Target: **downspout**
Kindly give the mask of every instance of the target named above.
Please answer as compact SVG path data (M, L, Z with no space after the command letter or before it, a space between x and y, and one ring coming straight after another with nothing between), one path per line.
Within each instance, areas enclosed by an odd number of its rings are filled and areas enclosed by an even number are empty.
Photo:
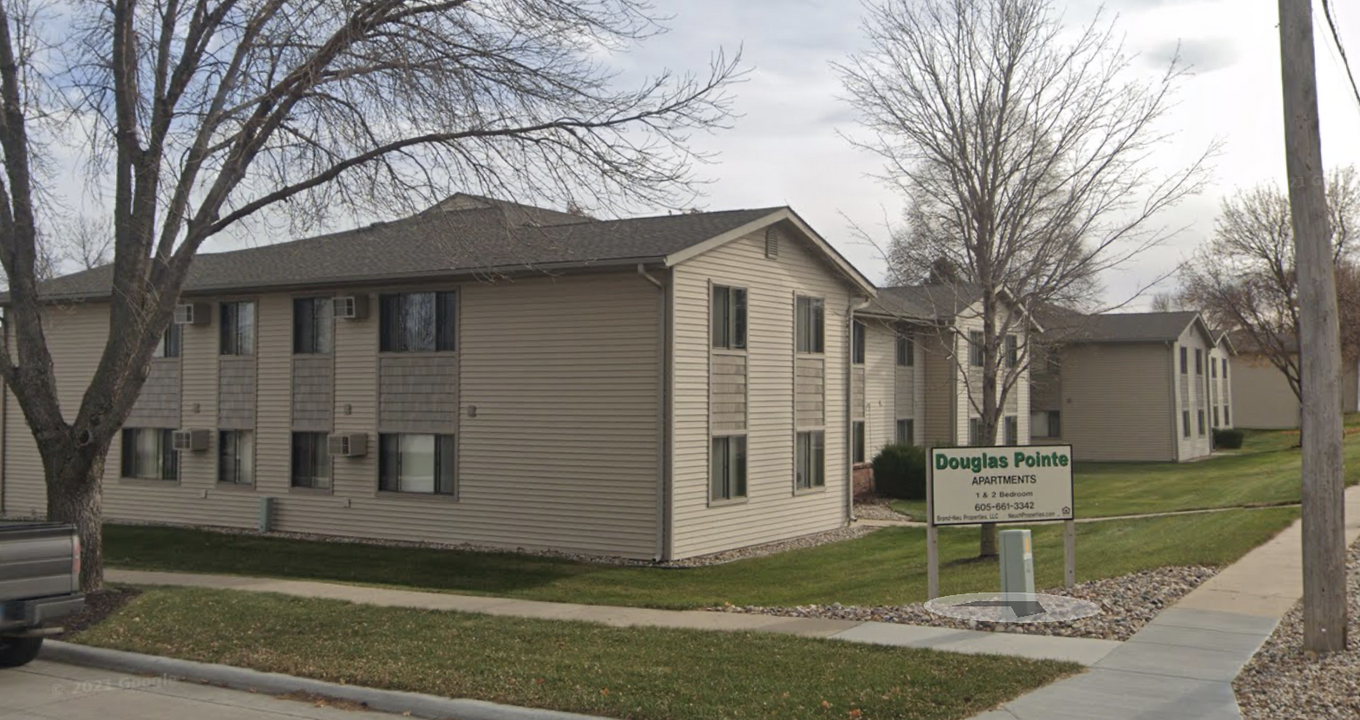
M667 562L671 556L671 484L670 451L670 397L669 386L671 378L670 295L669 286L647 272L645 265L640 263L636 266L638 275L656 287L660 293L658 307L659 380L658 385L658 483L656 517L657 521L656 545L654 552L654 561Z
M854 421L852 409L854 368L853 364L854 312L869 307L871 298L865 296L862 301L852 296L847 306L845 333L845 422L844 426L845 438L845 515L847 525L854 521L853 503L854 493L854 483L853 431ZM867 415L865 419L867 437ZM867 402L867 386L865 389Z

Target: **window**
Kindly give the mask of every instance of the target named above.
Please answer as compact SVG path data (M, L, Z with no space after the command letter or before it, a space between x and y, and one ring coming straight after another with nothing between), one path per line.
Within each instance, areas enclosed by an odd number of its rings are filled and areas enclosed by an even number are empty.
M866 449L865 422L861 420L852 422L852 462L857 464L866 462Z
M255 346L255 303L247 301L242 302L226 302L221 304L220 355L253 355Z
M1188 374L1188 351L1186 347L1181 347L1179 352L1180 366L1180 374Z
M455 437L451 435L413 434L380 434L379 439L380 491L452 495L455 490Z
M1206 415L1205 410L1201 409L1197 411L1197 432L1198 436L1204 436L1206 428L1205 427Z
M865 363L866 327L864 323L859 321L854 321L852 325L852 364L862 365Z
M1182 417L1183 437L1187 438L1191 437L1190 416L1189 410L1182 410Z
M711 309L712 331L712 347L726 349L746 349L747 305L747 293L746 289L714 286Z
M1225 380L1229 379L1228 378L1229 372L1229 365L1228 360L1225 358L1221 360L1222 366L1222 375Z
M172 448L172 429L152 429L124 428L122 432L122 445L121 476L127 478L174 481L178 479L178 455Z
M153 351L153 358L171 358L180 357L182 352L182 334L183 326L172 322L161 337Z
M248 485L253 484L254 457L253 434L251 431L232 430L219 432L219 482L227 484Z
M332 299L327 297L297 298L293 304L293 353L298 354L331 354L333 345L333 322Z
M1218 363L1214 359L1210 358L1210 369L1212 378L1218 378Z
M1223 405L1223 411L1224 425L1231 425L1230 410L1228 405Z
M380 349L384 352L422 352L455 350L456 320L456 292L424 292L420 293L387 294L380 296Z
M717 501L741 498L746 497L746 446L747 438L743 436L712 437L711 454L711 500Z
M1017 366L1018 362L1018 337L1012 334L1008 334L1005 339L1005 363L1007 368L1013 368Z
M968 446L978 446L982 445L983 431L981 418L970 418L968 422Z
M900 419L896 421L896 441L898 444L909 445L915 444L914 429L914 419Z
M984 334L979 331L970 331L969 336L969 351L970 365L974 367L982 367L984 363Z
M808 489L825 486L825 456L824 433L820 431L796 432L795 475L795 485L797 489Z
M1061 423L1059 411L1036 411L1031 413L1031 435L1035 437L1061 437Z
M327 489L331 487L331 460L328 453L327 442L327 433L319 432L294 432L292 436L291 467L291 485L295 487Z
M1195 371L1197 376L1203 376L1203 351L1200 349L1195 349Z
M1061 348L1053 347L1047 351L1047 369L1049 374L1054 375L1060 375L1062 367Z
M896 364L899 366L909 367L914 366L914 340L904 326L898 326L896 330Z
M799 296L796 300L796 347L798 353L824 353L824 306L823 299Z
M1213 427L1218 428L1220 425L1220 406L1215 405L1213 409Z
M1004 432L1004 445L1014 446L1019 444L1018 425L1018 416L1007 416L1003 418Z

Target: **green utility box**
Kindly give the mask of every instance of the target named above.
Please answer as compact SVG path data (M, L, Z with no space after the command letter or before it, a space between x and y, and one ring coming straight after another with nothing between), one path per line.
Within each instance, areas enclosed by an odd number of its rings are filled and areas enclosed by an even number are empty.
M1035 594L1031 530L1023 530L1004 530L999 532L1001 592Z

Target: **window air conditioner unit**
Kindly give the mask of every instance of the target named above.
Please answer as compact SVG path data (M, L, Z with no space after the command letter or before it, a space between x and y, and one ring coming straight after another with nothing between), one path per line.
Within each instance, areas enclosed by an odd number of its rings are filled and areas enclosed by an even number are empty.
M354 295L352 296L342 296L333 298L333 316L339 319L358 320L366 319L368 315L368 295Z
M353 457L361 457L367 454L367 433L349 433L332 435L328 439L328 452L329 456Z
M193 325L197 326L208 325L211 319L211 313L210 306L205 303L187 303L176 305L174 311L174 325Z
M198 452L207 450L209 443L209 431L205 429L194 429L192 430L177 430L172 433L172 448L176 451L191 451Z

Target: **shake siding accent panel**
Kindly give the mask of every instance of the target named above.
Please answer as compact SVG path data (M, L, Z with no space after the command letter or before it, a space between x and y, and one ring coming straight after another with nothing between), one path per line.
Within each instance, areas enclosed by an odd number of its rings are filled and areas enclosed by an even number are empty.
M805 356L796 358L795 401L795 414L797 426L801 428L816 428L826 424L826 390L825 361L820 356Z
M158 358L151 361L148 370L148 374L141 392L125 424L132 427L179 428L181 407L181 383L179 358Z
M866 406L866 367L862 366L852 366L851 374L852 380L851 410L853 420L865 420Z
M218 376L218 427L224 429L253 429L255 425L256 395L256 357L252 356L223 356L219 357Z
M672 460L674 557L683 558L819 532L845 525L846 435L849 288L798 236L782 233L777 259L765 258L763 230L703 254L674 267L673 451ZM748 288L748 497L745 503L709 507L708 498L709 456L709 346L708 309L709 282ZM826 490L795 494L793 478L795 406L798 426L825 428ZM822 356L797 356L794 352L794 299L796 294L824 298L825 352Z
M746 430L747 396L747 359L744 355L724 354L715 352L712 357L711 376L712 400L712 425L714 434Z
M1072 444L1076 459L1098 461L1171 461L1174 454L1173 430L1179 434L1178 411L1173 412L1168 381L1174 358L1165 343L1120 344L1068 346L1064 354L1062 381L1064 400L1062 407L1063 441Z
M292 429L300 431L330 432L335 402L334 395L334 358L329 355L295 355L291 363L292 387L291 423Z
M448 353L393 353L379 355L379 428L381 432L451 433L456 431L458 423L458 357Z

